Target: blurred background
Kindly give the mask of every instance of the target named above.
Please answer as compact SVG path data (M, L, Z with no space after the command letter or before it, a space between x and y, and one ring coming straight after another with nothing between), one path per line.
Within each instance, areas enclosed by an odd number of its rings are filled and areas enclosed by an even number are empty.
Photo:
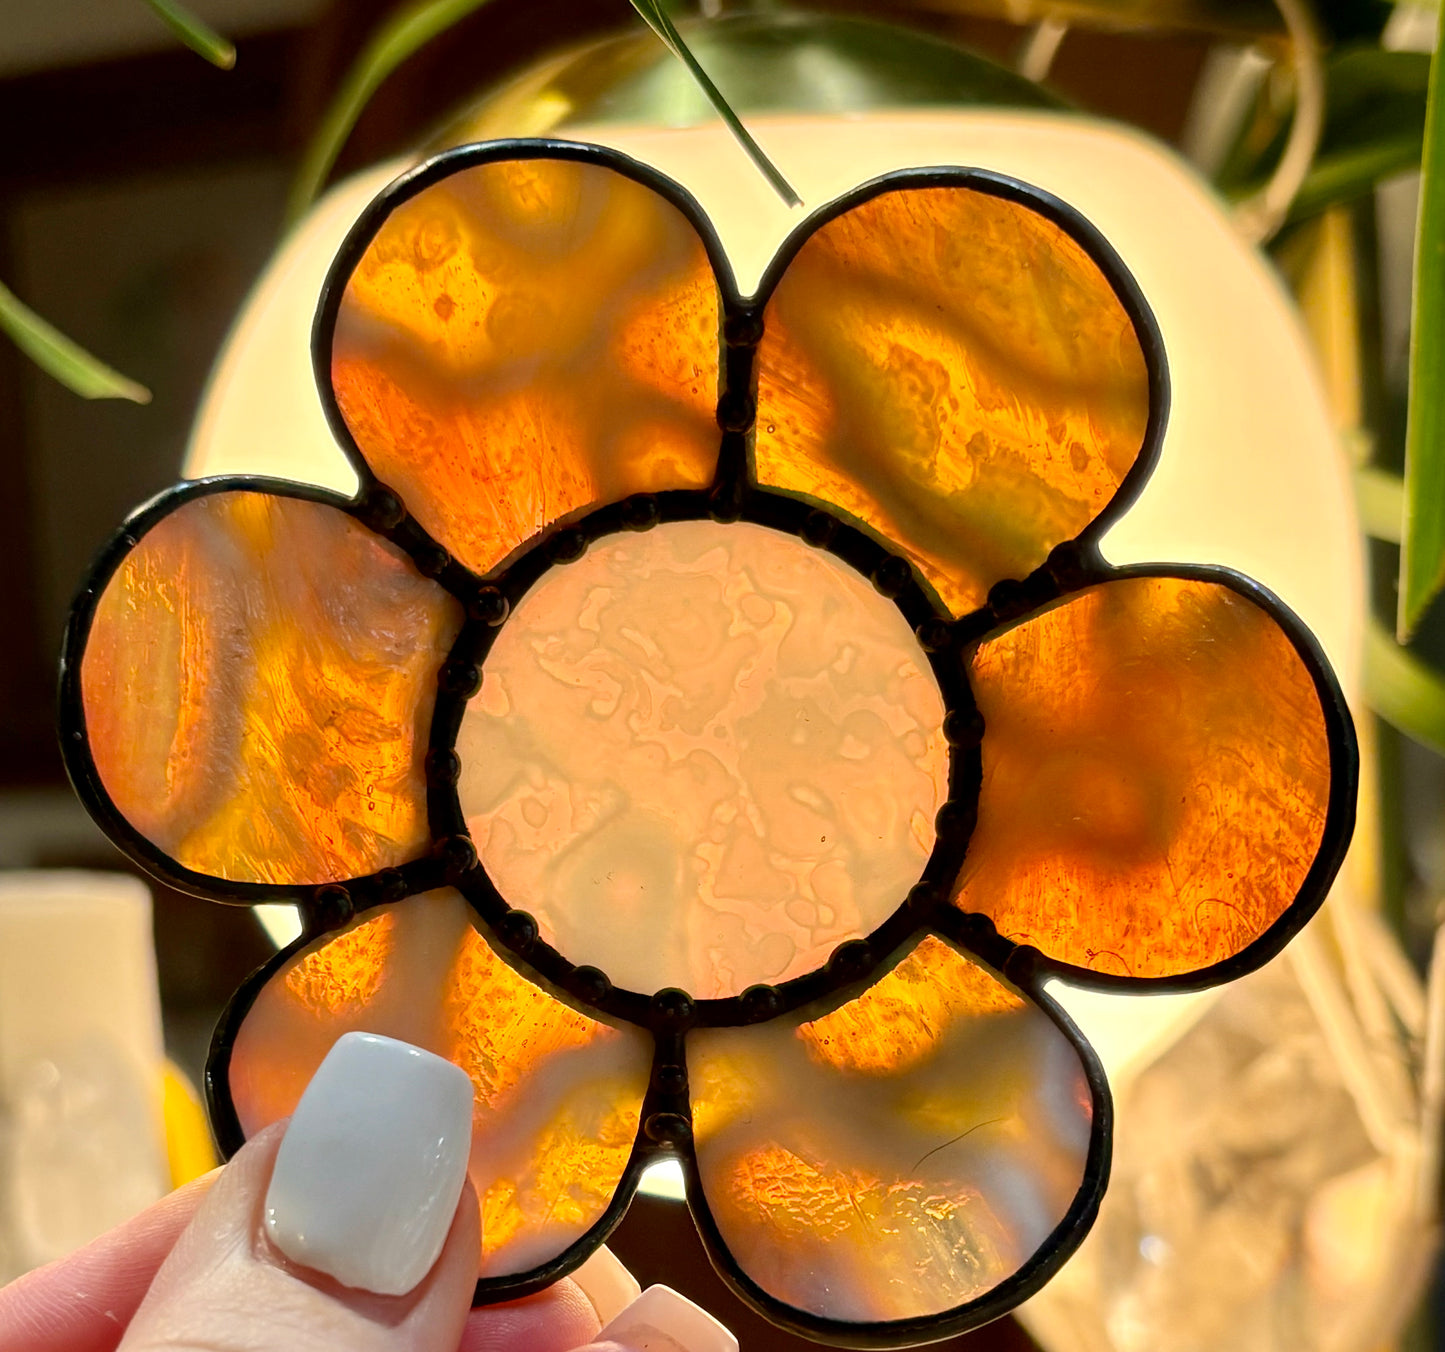
M0 342L0 578L0 869L134 870L93 825L66 784L53 732L56 658L69 602L93 555L131 509L178 478L212 366L250 289L314 194L352 171L471 134L538 133L570 120L687 122L711 116L682 69L648 33L626 0L509 0L396 7L390 0L194 0L191 10L235 46L229 69L191 51L143 0L9 0L0 16L0 278L23 304L150 393L150 401L81 398L9 342ZM671 8L694 50L740 112L960 106L1081 112L1145 132L1210 184L1218 210L1298 298L1344 468L1359 495L1365 543L1354 542L1375 618L1364 667L1367 773L1361 891L1381 939L1377 999L1350 975L1340 934L1326 940L1370 1055L1407 1084L1416 1134L1433 1132L1425 982L1445 875L1445 608L1429 606L1405 649L1393 642L1408 396L1412 250L1434 12L1365 0L1047 0L814 0L802 6L706 0ZM1343 1277L1306 1267L1330 1255L1308 1227L1342 1228L1385 1255L1376 1203L1337 1190L1321 1211L1315 1186L1387 1153L1340 1051L1355 1045L1307 998L1276 985L1236 999L1214 1044L1179 1049L1185 1077L1267 1062L1284 1099L1305 1105L1312 1085L1370 1140L1344 1162L1314 1163L1299 1206L1267 1240L1216 1234L1215 1281L1251 1284L1249 1329L1199 1319L1199 1291L1140 1292L1128 1263L1097 1261L1085 1304L1116 1278L1118 1300L1092 1327L1081 1306L1059 1306L1024 1327L1011 1319L957 1341L972 1348L1166 1349L1438 1346L1427 1281L1437 1207L1433 1190L1395 1239L1413 1255L1407 1303L1346 1344L1294 1307ZM198 1084L212 1027L234 987L274 949L251 913L197 902L149 881L165 1053ZM681 1205L643 1197L612 1244L645 1283L662 1279L701 1300L757 1350L799 1345L744 1310L712 1276ZM1263 1159L1281 1160L1305 1125L1260 1143L1219 1147L1230 1163L1212 1184L1257 1212ZM1153 1137L1171 1136L1168 1055L1140 1081ZM1134 1217L1110 1241L1158 1269ZM410 51L397 16L424 17L436 37ZM1281 1073L1270 1029L1295 1038Z

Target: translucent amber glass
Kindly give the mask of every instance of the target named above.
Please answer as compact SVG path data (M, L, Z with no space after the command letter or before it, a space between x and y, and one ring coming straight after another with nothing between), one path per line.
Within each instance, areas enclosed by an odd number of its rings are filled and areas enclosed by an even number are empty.
M920 875L934 841L933 817L948 792L942 697L925 658L901 612L845 564L792 536L747 523L681 522L597 541L582 560L551 571L518 605L483 664L483 684L462 723L460 800L483 863L505 897L537 917L544 935L575 962L597 965L619 986L648 992L674 984L702 997L734 995L755 982L784 980L821 965L839 941L869 932L895 910Z
M266 985L242 1025L232 1051L229 1088L247 1135L289 1113L334 1040L349 1030L369 1031L410 1041L455 1061L472 1076L476 1097L470 1176L482 1203L482 1276L522 1272L556 1257L586 1232L607 1210L631 1153L650 1067L651 1040L635 1028L606 1026L573 1010L508 967L476 932L463 898L448 889L389 907L299 955Z
M1330 787L1329 749L1322 711L1310 673L1283 631L1264 610L1220 584L1167 578L1117 580L1092 589L980 646L969 675L986 722L980 816L965 862L957 905L990 916L1004 935L1082 967L1113 974L1154 977L1194 971L1236 954L1264 932L1292 902L1320 846Z
M720 318L716 284L700 239L681 213L654 192L601 166L543 159L482 165L457 172L397 207L359 261L345 292L335 332L331 375L342 412L369 464L438 540L473 569L486 571L544 526L571 511L638 492L707 486L712 477L719 438L715 423Z
M98 603L79 672L89 744L101 781L120 812L139 833L187 868L212 876L245 882L312 883L350 878L413 859L429 848L423 765L438 670L462 622L459 605L417 572L406 557L334 507L254 492L222 492L192 500L162 519L123 560Z
M705 1199L725 1242L747 1275L776 1299L817 1316L846 1321L884 1321L938 1314L986 1295L1036 1253L1067 1212L1081 1185L1091 1133L1092 1100L1079 1054L1046 1015L937 939L929 938L861 998L812 1023L693 1032L687 1041L697 1157Z
M835 503L907 550L950 608L960 614L981 605L992 583L1029 574L1056 544L1075 537L1107 504L1140 450L1148 413L1147 372L1134 325L1099 268L1065 232L1030 209L959 186L887 192L829 222L808 240L788 268L768 306L759 363L756 463L760 482Z

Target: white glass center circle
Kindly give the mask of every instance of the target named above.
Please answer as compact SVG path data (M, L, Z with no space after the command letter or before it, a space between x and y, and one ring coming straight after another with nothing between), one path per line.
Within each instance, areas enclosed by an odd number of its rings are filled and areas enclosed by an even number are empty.
M619 987L645 992L676 985L701 998L734 995L756 982L780 982L819 967L840 942L868 934L898 906L919 877L934 843L934 815L948 794L941 691L900 610L840 560L789 535L753 524L679 523L603 538L577 562L553 568L528 592L498 634L459 732L461 806L483 864L504 898L535 916L542 936L574 963L598 966Z

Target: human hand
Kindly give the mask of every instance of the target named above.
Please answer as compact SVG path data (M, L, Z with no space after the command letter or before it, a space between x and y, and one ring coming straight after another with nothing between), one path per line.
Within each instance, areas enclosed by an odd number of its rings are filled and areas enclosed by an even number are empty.
M403 1052L400 1082L372 1049L325 1084L320 1070L292 1120L261 1131L226 1167L194 1182L76 1253L0 1289L0 1352L418 1352L561 1352L580 1347L638 1352L736 1352L737 1343L722 1326L677 1294L657 1286L637 1298L638 1285L605 1249L574 1275L527 1299L471 1311L480 1233L477 1199L463 1172L470 1131L470 1085L460 1099L455 1069L405 1045L374 1039ZM315 1171L318 1147L335 1168L349 1171L345 1187ZM460 1141L462 1169L447 1138Z

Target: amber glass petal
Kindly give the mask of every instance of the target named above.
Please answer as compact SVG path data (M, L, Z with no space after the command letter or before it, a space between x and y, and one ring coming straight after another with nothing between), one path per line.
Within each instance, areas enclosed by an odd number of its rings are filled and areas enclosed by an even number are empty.
M812 1022L694 1032L687 1042L696 1152L703 1197L721 1239L746 1277L769 1296L817 1319L870 1323L936 1316L986 1297L1030 1261L1071 1212L1085 1187L1096 1107L1080 1053L1045 1012L936 938L928 938L863 996Z
M1331 752L1324 710L1311 672L1281 625L1261 606L1222 583L1171 577L1132 577L1093 587L979 646L969 675L986 725L979 820L964 865L957 905L989 916L1004 935L1089 971L1129 977L1171 977L1204 969L1238 954L1278 922L1296 898L1322 845L1331 790Z
M538 531L569 512L641 492L704 487L712 480L719 440L715 420L720 325L717 286L701 240L682 212L651 190L603 165L530 158L479 164L459 170L397 205L356 263L340 302L331 356L331 379L340 410L372 472L398 492L423 526L461 561L482 573Z
M651 1039L635 1028L607 1026L575 1011L507 966L475 930L467 904L456 892L444 889L372 913L350 929L301 951L271 977L244 1018L231 1051L228 1082L240 1125L247 1135L290 1113L317 1066L338 1036L357 1029L399 1038L447 1057L469 1072L476 1092L470 1175L482 1204L482 1278L522 1274L555 1259L606 1213L630 1158L650 1069Z
M80 663L80 685L89 749L100 782L121 816L145 840L192 872L241 883L309 884L350 878L411 860L428 850L424 763L439 666L462 624L461 608L446 592L420 575L406 556L333 505L253 491L217 491L189 499L159 519L119 563L96 606Z
M1149 376L1135 324L1102 269L1062 227L1025 206L960 185L885 191L827 222L806 240L767 303L759 361L756 472L761 483L835 503L904 549L956 614L978 607L994 582L1025 576L1044 561L1052 547L1075 537L1105 508L1140 454L1150 410Z

